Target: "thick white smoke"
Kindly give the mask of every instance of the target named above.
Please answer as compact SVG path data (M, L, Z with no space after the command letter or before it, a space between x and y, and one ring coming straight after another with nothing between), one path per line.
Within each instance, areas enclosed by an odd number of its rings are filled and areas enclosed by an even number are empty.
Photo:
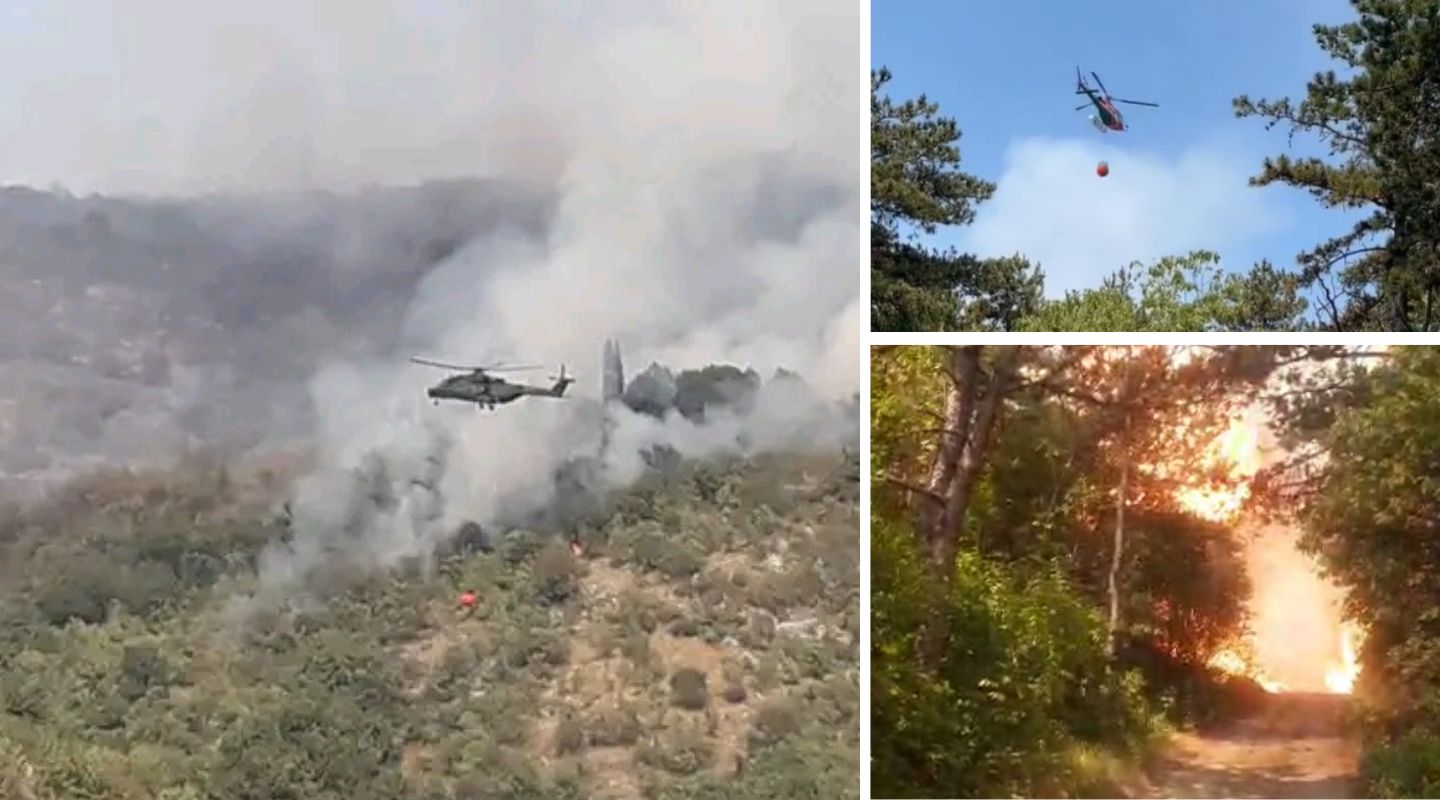
M860 118L862 107L858 9L851 2L542 2L263 2L208 7L137 0L103 15L70 13L58 2L41 14L69 19L81 66L107 78L56 84L20 80L39 122L5 125L3 153L29 152L24 162L0 154L0 175L9 180L59 177L72 188L175 193L215 189L333 188L478 174L558 188L559 202L544 236L507 230L468 243L427 275L406 315L406 339L417 355L464 362L514 360L567 366L579 376L574 399L529 398L487 414L462 405L430 406L423 391L444 374L394 360L329 364L311 380L322 466L296 490L294 541L262 558L261 582L278 591L338 554L377 566L428 553L463 520L490 521L504 504L541 506L554 500L553 471L569 458L598 452L596 395L602 341L618 338L631 371L656 360L678 370L728 362L768 375L780 366L796 370L827 400L847 398L859 388ZM857 421L782 386L763 391L753 414L712 419L706 428L621 412L604 476L610 484L634 478L642 446L661 442L695 456L818 438L823 445L850 436ZM64 128L40 150L29 137Z

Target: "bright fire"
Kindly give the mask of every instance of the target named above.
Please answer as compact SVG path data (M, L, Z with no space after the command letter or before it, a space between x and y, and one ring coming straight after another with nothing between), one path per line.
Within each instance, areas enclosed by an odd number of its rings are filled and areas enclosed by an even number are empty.
M1263 671L1255 664L1253 658L1247 658L1238 648L1226 648L1216 653L1208 662L1210 666L1231 674L1249 677L1261 686L1265 691L1273 693L1286 691L1287 686L1266 676Z
M1359 673L1357 642L1359 638L1359 630L1352 624L1348 623L1342 627L1341 640L1341 649L1342 663L1328 671L1325 680L1326 687L1333 693L1348 694L1352 692Z
M1238 512L1249 495L1248 480L1258 472L1263 464L1259 443L1259 426L1252 411L1233 422L1210 448L1212 458L1220 464L1222 470L1234 485L1227 487L1189 487L1179 491L1178 501L1192 513L1216 521L1228 520Z
M1305 664L1332 663L1324 676L1323 687L1334 693L1351 693L1358 676L1359 629L1347 622L1341 626L1337 652L1327 658L1319 653L1330 648L1311 638L1312 647L1296 649L1293 637L1314 629L1312 636L1334 636L1317 630L1315 626L1334 631L1324 612L1310 611L1324 607L1311 593L1322 591L1313 565L1290 545L1280 548L1284 537L1250 553L1252 568L1264 570L1251 576L1263 584L1255 587L1260 594L1252 600L1252 613L1256 614L1252 636L1258 637L1219 651L1209 662L1212 667L1234 674L1248 676L1270 692L1288 691L1287 683L1276 680L1260 662L1280 659L1270 666L1298 682L1296 688L1319 687L1318 667L1305 668ZM1260 444L1263 419L1254 408L1235 420L1210 448L1211 456L1230 485L1218 487L1188 487L1177 492L1177 501L1190 512L1219 523L1236 519L1250 494L1249 482L1265 464ZM1313 651L1315 661L1305 661L1305 650ZM1262 552L1269 555L1263 566L1256 560Z

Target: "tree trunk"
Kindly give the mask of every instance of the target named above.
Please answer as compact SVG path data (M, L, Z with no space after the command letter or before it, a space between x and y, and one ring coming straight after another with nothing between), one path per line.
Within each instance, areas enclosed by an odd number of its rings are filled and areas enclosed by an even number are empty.
M976 404L975 416L970 428L970 436L962 452L947 495L943 520L943 537L932 544L931 552L934 565L943 571L943 579L948 583L951 577L968 508L976 482L984 469L1004 392L1014 373L1013 352L1007 351L998 362L988 388Z
M1124 534L1124 516L1128 490L1128 475L1130 464L1129 452L1131 425L1131 414L1128 408L1125 412L1124 427L1120 444L1121 471L1116 502L1116 515L1112 556L1108 577L1109 609L1109 616L1107 628L1107 654L1114 657L1119 626L1119 615L1120 599L1118 578L1123 556Z
M943 419L936 450L925 482L916 520L916 532L932 564L943 581L948 581L948 572L942 560L942 545L950 531L954 510L951 498L954 481L968 442L978 390L979 346L949 347L947 371L949 377Z
M1017 370L1018 350L1012 347L1002 348L992 374L982 390L979 379L980 347L952 348L949 369L951 384L947 391L944 426L923 494L916 531L930 560L939 591L949 593L962 530L975 484L983 470L1003 399ZM947 603L937 604L936 615L927 623L920 645L922 662L933 668L940 664L949 645Z
M1108 577L1109 613L1107 632L1106 652L1111 658L1115 655L1120 623L1120 600L1119 577L1123 557L1124 541L1124 517L1128 494L1128 478L1130 466L1134 393L1132 383L1134 350L1127 347L1123 377L1118 397L1123 417L1123 424L1119 444L1119 454L1121 470L1116 502L1116 515L1112 556Z

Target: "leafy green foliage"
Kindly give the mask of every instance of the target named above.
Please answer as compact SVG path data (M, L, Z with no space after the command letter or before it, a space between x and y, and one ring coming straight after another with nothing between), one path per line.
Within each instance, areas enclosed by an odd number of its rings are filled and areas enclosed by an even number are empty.
M858 771L832 748L805 741L787 741L775 747L762 750L752 757L749 764L738 775L721 777L701 773L663 786L653 795L658 800L813 800L824 800L831 797L858 797Z
M1023 319L1020 329L1034 331L1283 331L1304 329L1305 300L1297 295L1298 279L1275 270L1267 261L1255 266L1249 274L1226 273L1219 266L1219 255L1199 250L1180 258L1164 258L1146 268L1137 263L1107 278L1098 289L1067 293L1065 299L1044 303L1034 314Z
M1241 545L1231 528L1187 512L1176 499L1182 489L1224 486L1228 478L1213 473L1209 446L1284 355L1279 349L1223 348L1185 354L1163 347L981 348L979 373L1007 355L1017 358L1018 374L1003 392L997 436L987 449L971 451L981 471L958 531L959 545L948 587L917 543L915 498L946 434L939 430L952 386L945 347L877 347L872 354L872 737L877 793L895 796L1115 796L1125 763L1145 742L1161 712L1182 723L1251 707L1260 686L1220 675L1202 665L1244 629L1249 586ZM1107 606L1119 479L1128 472L1124 544L1118 564L1118 652L1107 656L1108 632L1099 612ZM938 658L930 648L936 640L946 644Z
M1127 586L1127 614L1129 635L1149 640L1176 661L1189 664L1202 664L1243 631L1246 618L1245 604L1252 592L1240 541L1225 527L1184 513L1143 510L1134 519L1136 534L1131 539L1134 560Z
M1126 642L1121 654L1125 663L1133 665L1144 678L1148 696L1160 707L1171 722L1186 726L1207 726L1231 721L1252 712L1264 703L1266 690L1252 679L1223 672L1199 661L1178 659L1165 648L1163 643L1136 637Z
M1284 125L1291 134L1311 133L1328 147L1331 159L1278 157L1267 159L1251 185L1285 184L1308 191L1324 206L1368 211L1349 231L1300 256L1301 285L1319 287L1327 327L1343 330L1435 330L1440 327L1440 308L1436 308L1440 193L1432 177L1440 172L1440 49L1440 7L1429 0L1351 0L1358 18L1342 25L1315 25L1315 37L1321 49L1351 73L1342 79L1333 70L1316 74L1308 83L1303 101L1235 99L1236 116L1264 118L1267 126Z
M694 669L687 668L674 673L671 677L672 702L677 706L692 710L703 710L709 703L709 693L706 677L704 673Z
M1104 629L1098 614L1054 575L1017 583L1001 567L962 552L950 594L939 595L909 531L877 520L872 527L872 787L876 795L900 797L1025 795L1055 791L1054 781L1065 773L1065 747L1073 741L1099 742L1124 748L1139 746L1151 729L1137 677L1112 668L1103 655ZM922 629L938 604L947 604L952 644L938 672L922 669L915 655Z
M1381 747L1366 754L1362 762L1361 776L1367 787L1368 795L1374 797L1429 797L1440 796L1440 735L1424 730L1411 730L1393 744Z
M944 351L940 348L887 346L875 348L871 362L871 456L872 494L884 499L888 496L885 485L887 475L913 480L922 472L933 447L933 438L928 434L941 410L946 379L942 368Z

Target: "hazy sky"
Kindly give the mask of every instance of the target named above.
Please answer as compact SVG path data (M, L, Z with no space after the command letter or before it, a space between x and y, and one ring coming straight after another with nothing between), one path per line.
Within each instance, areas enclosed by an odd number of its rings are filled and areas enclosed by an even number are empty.
M1044 264L1049 295L1097 285L1101 277L1132 260L1149 260L1198 248L1217 250L1228 268L1246 268L1261 257L1291 268L1296 254L1347 227L1344 214L1320 209L1305 193L1285 188L1254 189L1245 185L1264 157L1285 151L1286 135L1281 128L1267 133L1260 121L1235 119L1230 100L1243 93L1256 97L1303 96L1305 82L1316 71L1333 67L1314 43L1311 25L1350 18L1346 0L1220 0L1208 3L1153 3L1146 0L1097 0L1085 3L1017 0L1002 3L932 0L875 0L872 17L872 61L894 72L889 94L898 100L925 93L959 123L964 169L999 184L995 198L982 206L975 226L942 234L938 241L991 256L1020 252ZM1090 126L1074 91L1076 65L1098 73L1114 96L1160 103L1161 108L1121 107L1131 131L1102 135ZM1110 163L1110 177L1098 179L1094 168L1102 158ZM1295 152L1310 153L1315 146L1297 138Z
M807 52L816 35L835 40L837 14L822 6L786 40L772 41L768 34L777 29L752 2L721 15L693 2L465 2L461 0L338 0L177 3L164 0L28 0L0 8L0 181L45 186L58 182L73 191L168 192L230 187L327 186L371 180L392 183L505 170L558 175L573 130L585 135L610 114L627 114L648 104L661 115L684 99L669 96L703 73L707 95L719 102L754 101L753 113L767 113L765 84L790 73L790 55ZM708 45L692 51L674 50L675 34L708 25ZM853 102L838 108L853 118Z

